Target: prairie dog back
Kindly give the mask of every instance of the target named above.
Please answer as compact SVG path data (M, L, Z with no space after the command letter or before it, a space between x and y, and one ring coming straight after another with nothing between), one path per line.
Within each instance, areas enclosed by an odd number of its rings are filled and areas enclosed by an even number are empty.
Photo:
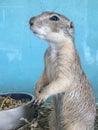
M90 83L82 69L78 53L74 44L74 29L73 24L69 19L62 15L57 13L49 12L45 12L37 16L30 19L30 27L34 34L40 38L43 39L47 41L49 45L48 49L47 49L44 57L45 61L45 67L43 73L38 81L36 85L35 92L35 98L36 96L35 103L39 104L44 101L49 97L53 97L54 107L54 111L51 115L51 118L49 123L50 125L50 130L94 130L94 123L96 112L96 107L94 94L91 86ZM45 86L44 88L42 87Z

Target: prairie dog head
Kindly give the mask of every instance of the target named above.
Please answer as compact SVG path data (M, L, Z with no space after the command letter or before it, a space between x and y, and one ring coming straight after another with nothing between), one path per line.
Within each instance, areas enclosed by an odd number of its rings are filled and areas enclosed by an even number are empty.
M33 32L35 34L39 37L49 42L56 43L63 42L69 39L72 39L73 41L73 24L69 19L64 16L57 13L49 12L43 12L43 13L35 17L33 17L31 18L29 24L30 22L30 28Z

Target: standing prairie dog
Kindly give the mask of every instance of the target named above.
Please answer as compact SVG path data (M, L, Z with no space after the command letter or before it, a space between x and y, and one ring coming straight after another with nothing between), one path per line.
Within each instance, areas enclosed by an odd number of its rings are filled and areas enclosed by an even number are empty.
M45 66L44 71L37 83L36 85L35 92L35 103L40 103L45 100L49 97L53 97L54 108L54 112L51 114L51 118L49 122L50 130L94 130L94 123L96 112L95 98L90 84L86 76L81 67L79 57L76 49L74 43L74 33L73 24L69 19L64 16L57 13L49 12L45 12L37 16L30 19L30 27L34 34L36 34L38 37L47 41L49 45L48 49L46 50L45 57Z

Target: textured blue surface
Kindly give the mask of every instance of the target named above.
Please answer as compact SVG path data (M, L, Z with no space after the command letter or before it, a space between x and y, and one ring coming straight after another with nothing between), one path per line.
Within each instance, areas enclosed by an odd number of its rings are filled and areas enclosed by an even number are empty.
M98 0L62 0L64 1L58 0L39 0L41 1L33 0L0 0L0 92L23 91L32 93L34 89L34 86L41 73L43 69L43 56L44 52L47 47L47 44L43 41L35 37L29 29L29 18L40 13L44 11L54 11L63 14L69 18L74 22L75 28L75 38L76 46L79 52L81 58L81 62L84 70L86 74L90 80L94 89L96 96L97 99L98 95L98 61L98 8Z

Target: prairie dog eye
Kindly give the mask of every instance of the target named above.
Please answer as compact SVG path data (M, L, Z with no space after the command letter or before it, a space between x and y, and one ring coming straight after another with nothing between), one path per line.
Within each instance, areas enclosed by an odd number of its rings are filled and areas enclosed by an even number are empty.
M51 19L49 20L54 21L59 21L59 18L55 15L49 18Z

